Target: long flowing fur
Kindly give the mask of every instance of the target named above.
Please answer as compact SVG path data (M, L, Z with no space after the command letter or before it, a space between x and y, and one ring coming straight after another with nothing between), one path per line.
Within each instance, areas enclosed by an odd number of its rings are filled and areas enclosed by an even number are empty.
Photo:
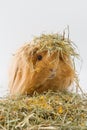
M62 54L57 51L56 51L49 55L47 51L39 52L37 51L41 48L39 46L35 45L36 46L32 45L26 44L19 48L18 51L14 54L13 59L10 67L9 78L9 83L10 93L11 95L22 94L31 94L35 91L39 92L40 93L49 89L56 90L63 90L67 88L73 83L75 75L75 71L73 67L72 62L69 56L65 55L66 54L60 55ZM38 55L42 56L42 60L38 60Z

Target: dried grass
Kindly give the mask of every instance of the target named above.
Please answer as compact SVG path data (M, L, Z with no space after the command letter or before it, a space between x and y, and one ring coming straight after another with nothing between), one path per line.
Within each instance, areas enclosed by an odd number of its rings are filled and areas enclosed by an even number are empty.
M63 35L61 34L55 33L53 34L43 34L39 37L35 37L33 41L34 46L35 45L39 45L40 47L39 53L40 52L45 51L45 50L49 52L47 53L54 53L52 52L57 51L61 53L61 54L65 54L69 56L74 56L75 57L79 56L77 52L76 51L76 46L68 37L67 39L63 33Z
M5 130L52 130L86 130L87 128L87 97L81 97L81 95L64 91L65 92L59 92L61 91L54 92L49 90L48 92L43 92L45 93L41 94L34 93L32 97L26 95L24 96L20 96L16 97L13 99L9 97L4 98L6 99L0 100L0 129Z

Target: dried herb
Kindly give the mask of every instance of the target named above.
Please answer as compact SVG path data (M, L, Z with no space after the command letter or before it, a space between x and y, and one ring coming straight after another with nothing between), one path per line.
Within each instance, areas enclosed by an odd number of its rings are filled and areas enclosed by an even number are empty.
M17 130L21 130L19 129L28 130L26 129L33 130L51 129L56 130L56 129L61 130L86 130L87 128L87 97L81 97L81 95L64 91L65 92L59 92L61 91L54 92L49 90L48 92L44 92L43 94L34 93L32 97L26 95L24 96L20 96L16 97L13 99L9 97L4 98L6 99L1 99L0 102L0 129L5 130L10 130L8 129Z

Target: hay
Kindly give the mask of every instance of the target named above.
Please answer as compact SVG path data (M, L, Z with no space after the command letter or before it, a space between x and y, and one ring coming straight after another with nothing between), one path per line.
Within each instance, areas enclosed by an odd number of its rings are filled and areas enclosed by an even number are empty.
M1 99L0 102L0 129L3 130L52 130L86 130L87 128L87 97L81 97L81 95L64 91L65 92L59 92L61 91L54 92L49 90L48 92L44 92L43 94L34 93L32 97L28 96L20 96L16 97L13 99L9 97L4 98L6 99Z
M76 51L76 46L68 37L67 39L63 33L63 35L61 34L55 33L53 34L43 34L39 37L35 37L33 41L34 46L35 45L39 45L40 46L40 50L39 48L38 52L46 51L45 50L51 53L54 53L52 52L57 51L61 53L62 55L65 54L69 56L79 57L77 56L79 56L77 52Z

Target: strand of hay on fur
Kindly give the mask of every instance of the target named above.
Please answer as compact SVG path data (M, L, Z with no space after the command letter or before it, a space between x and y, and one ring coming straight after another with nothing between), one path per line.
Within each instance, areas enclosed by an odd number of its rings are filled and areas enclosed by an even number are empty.
M42 51L46 50L52 52L58 50L56 51L60 51L65 54L71 56L78 56L78 53L76 52L76 48L72 41L67 38L66 38L61 34L56 33L54 34L43 34L39 37L35 37L34 40L33 39L35 45L39 44L41 49L38 51Z
M9 97L6 97L6 99L1 99L0 102L0 129L4 130L11 129L16 130L23 129L23 130L27 129L32 130L36 129L37 130L48 129L52 128L57 129L62 128L59 130L70 130L70 129L74 130L79 129L79 130L86 129L87 127L87 109L86 111L87 105L87 97L82 97L78 94L67 92L63 91L65 92L56 91L58 92L49 91L44 93L40 95L38 93L34 93L32 97L28 97L27 95L21 96L16 97L13 99Z

